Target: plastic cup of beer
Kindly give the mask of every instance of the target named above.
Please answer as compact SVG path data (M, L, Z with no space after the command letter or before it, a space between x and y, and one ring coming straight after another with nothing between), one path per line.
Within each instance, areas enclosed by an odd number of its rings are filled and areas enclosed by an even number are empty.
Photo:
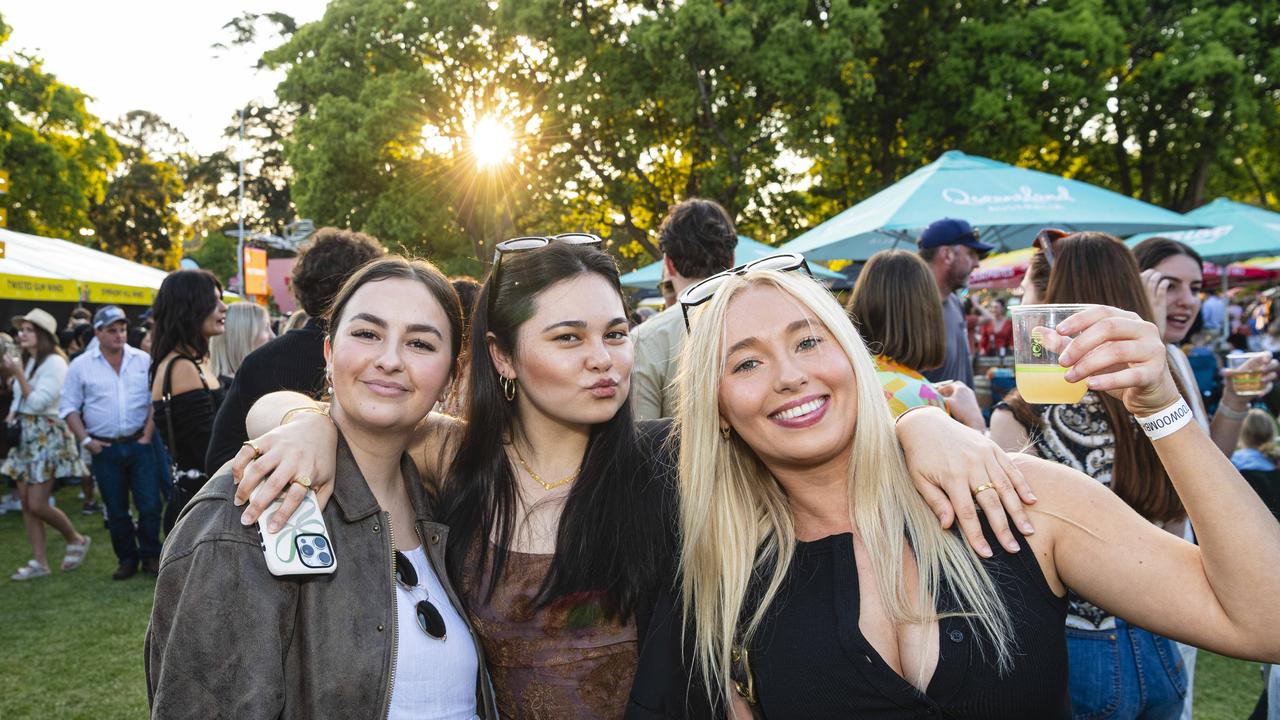
M1067 369L1059 364L1058 354L1046 347L1043 341L1046 333L1068 317L1091 307L1083 304L1041 304L1016 306L1010 309L1013 325L1015 364L1015 381L1021 397L1028 403L1045 404L1075 404L1082 400L1087 390L1085 381L1069 382L1064 379Z
M1238 369L1248 365L1259 368L1254 372L1245 372L1232 376L1231 381L1236 394L1243 397L1256 396L1261 395L1265 386L1263 379L1264 373L1263 369L1271 357L1271 353L1265 352L1235 352L1227 355L1228 367L1232 369Z

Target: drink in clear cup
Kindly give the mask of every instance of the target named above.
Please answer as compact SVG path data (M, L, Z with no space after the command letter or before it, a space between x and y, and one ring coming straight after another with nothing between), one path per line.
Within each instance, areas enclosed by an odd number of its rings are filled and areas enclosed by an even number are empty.
M1016 385L1023 399L1028 403L1049 404L1075 404L1082 400L1088 389L1084 381L1072 383L1065 380L1066 368L1059 364L1058 355L1043 344L1043 333L1072 315L1092 306L1078 304L1016 305L1011 311L1013 325Z
M1233 376L1231 380L1236 394L1244 397L1261 395L1264 389L1263 370L1259 367L1257 371L1244 373ZM1271 355L1267 352L1237 352L1228 354L1227 358L1229 368L1234 369L1241 368L1256 358L1262 358L1252 364L1256 366L1265 366Z

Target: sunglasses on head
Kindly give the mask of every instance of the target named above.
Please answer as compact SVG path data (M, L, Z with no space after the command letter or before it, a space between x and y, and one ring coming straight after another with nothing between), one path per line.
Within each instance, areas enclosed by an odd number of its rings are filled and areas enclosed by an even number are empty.
M802 270L811 277L813 276L805 258L800 253L782 253L758 259L726 270L704 279L688 287L680 294L679 299L687 332L690 328L689 309L709 301L728 278L759 270L772 270L782 272Z
M589 233L565 233L553 236L526 236L510 239L497 244L493 255L491 274L495 291L491 291L489 302L491 308L496 290L501 259L504 255L533 250L548 246L552 243L562 243L572 245L600 245L604 242L600 237Z
M416 602L415 613L418 625L426 635L434 639L442 641L446 640L446 624L440 612L427 598ZM421 588L425 594L425 589L420 585L417 572L409 558L400 551L395 549L394 557L395 580L409 591Z
M1066 231L1052 228L1046 228L1039 232L1034 241L1034 246L1042 251L1050 268L1054 265L1055 259L1055 248L1058 241L1070 234Z
M553 236L524 236L503 241L495 246L493 264L496 269L502 255L542 248L554 242L575 245L599 245L603 243L602 239L594 234L586 233L565 233Z

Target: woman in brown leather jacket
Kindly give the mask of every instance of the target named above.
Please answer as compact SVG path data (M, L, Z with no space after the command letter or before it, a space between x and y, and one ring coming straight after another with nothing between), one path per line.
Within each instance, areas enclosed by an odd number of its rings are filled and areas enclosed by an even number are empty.
M372 262L349 279L332 303L325 348L332 397L330 414L339 433L333 499L322 513L337 564L332 574L275 576L269 573L257 528L243 525L231 498L235 489L230 472L215 477L189 505L165 545L145 649L152 717L308 718L493 718L491 689L482 653L445 571L446 527L436 522L413 461L406 455L415 425L441 397L455 370L462 333L459 303L447 279L427 263L391 257Z

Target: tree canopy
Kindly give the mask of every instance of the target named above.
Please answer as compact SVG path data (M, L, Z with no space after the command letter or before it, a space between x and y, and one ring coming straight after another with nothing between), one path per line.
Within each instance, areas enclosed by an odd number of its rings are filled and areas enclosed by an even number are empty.
M783 241L891 184L951 148L1092 182L1182 212L1222 194L1269 207L1280 202L1280 0L1178 0L1157 4L1094 0L871 0L521 0L331 0L322 19L302 25L283 13L243 14L226 23L230 45L262 41L268 26L279 41L261 56L259 67L284 71L273 104L249 106L246 202L249 230L276 233L297 217L372 233L393 248L429 256L452 272L479 273L501 238L577 230L601 233L627 266L657 257L655 228L673 203L692 196L713 198L729 209L744 233L769 242ZM171 138L160 119L136 112L108 128L84 110L84 95L43 72L38 60L17 54L0 64L6 102L0 108L0 164L15 172L8 204L15 227L65 236L95 231L100 243L148 262L171 264L177 235L199 256L227 265L225 229L234 222L236 160L230 148L201 157L161 149ZM181 220L163 211L183 195Z

